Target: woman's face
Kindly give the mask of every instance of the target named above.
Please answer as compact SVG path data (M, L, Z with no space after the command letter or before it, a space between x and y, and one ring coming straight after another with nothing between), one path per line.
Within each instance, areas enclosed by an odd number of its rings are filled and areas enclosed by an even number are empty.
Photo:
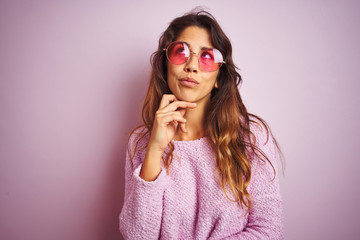
M216 81L219 70L212 72L207 72L201 69L199 65L198 56L194 54L191 54L190 59L185 63L180 65L176 65L168 61L167 65L168 71L167 77L168 85L171 91L176 97L179 100L200 103L207 103L210 99L210 94L213 88L218 86L217 85ZM208 30L194 26L189 26L179 36L175 41L182 41L187 43L191 52L199 53L204 48L213 48Z

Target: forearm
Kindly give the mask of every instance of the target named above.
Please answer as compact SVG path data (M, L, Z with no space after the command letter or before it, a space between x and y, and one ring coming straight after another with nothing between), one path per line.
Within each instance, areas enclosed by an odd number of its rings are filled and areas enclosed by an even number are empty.
M134 171L126 190L127 192L123 208L120 215L120 230L126 239L158 239L160 231L163 206L163 195L166 183L166 172L161 172L157 179L151 182L144 181L139 175L141 167L141 165Z
M144 161L140 172L140 176L143 180L148 181L153 181L157 178L161 171L161 164L162 152L157 150L153 150L149 148L146 153Z

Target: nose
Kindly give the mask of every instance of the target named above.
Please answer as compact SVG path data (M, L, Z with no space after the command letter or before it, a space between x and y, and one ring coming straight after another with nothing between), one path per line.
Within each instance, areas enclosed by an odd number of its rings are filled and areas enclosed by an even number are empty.
M184 70L187 72L192 72L197 73L199 70L199 63L197 58L197 54L195 52L191 52L190 56L188 57L190 58L186 64L185 65Z

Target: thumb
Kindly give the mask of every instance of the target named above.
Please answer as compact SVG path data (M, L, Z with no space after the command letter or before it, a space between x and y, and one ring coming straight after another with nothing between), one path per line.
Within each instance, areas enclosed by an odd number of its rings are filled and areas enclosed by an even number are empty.
M186 123L179 123L180 127L180 128L183 132L187 132L187 130L185 124ZM182 116L184 116L186 112L186 109L180 109L178 110Z
M182 116L184 116L186 112L186 109L183 108L178 110Z

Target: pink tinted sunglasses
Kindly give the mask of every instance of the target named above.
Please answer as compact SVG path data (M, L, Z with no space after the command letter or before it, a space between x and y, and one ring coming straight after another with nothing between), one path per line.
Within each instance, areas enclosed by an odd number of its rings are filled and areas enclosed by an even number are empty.
M179 41L176 41L169 44L167 48L165 49L167 58L170 62L176 65L180 65L185 63L189 61L191 54L197 55L200 67L205 71L212 72L218 70L222 65L226 61L223 61L223 57L221 53L218 49L214 48L207 48L203 49L198 53L191 52L189 47L187 43Z

